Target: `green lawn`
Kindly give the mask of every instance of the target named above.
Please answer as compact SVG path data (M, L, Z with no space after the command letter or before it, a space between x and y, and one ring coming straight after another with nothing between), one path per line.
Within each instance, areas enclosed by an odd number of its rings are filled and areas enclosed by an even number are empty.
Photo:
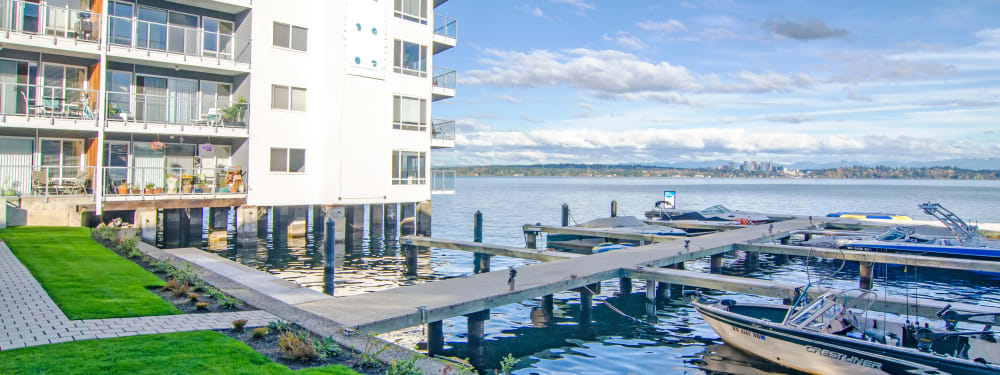
M17 227L0 230L0 236L18 259L23 263L61 309L71 319L94 319L179 314L179 310L153 293L147 290L146 286L162 286L164 282L134 263L105 248L92 239L89 228L42 227Z
M0 352L0 374L127 374L131 375L150 374L356 374L352 369L342 366L332 366L294 371L280 364L272 362L243 343L215 331L198 331L94 340L64 343Z

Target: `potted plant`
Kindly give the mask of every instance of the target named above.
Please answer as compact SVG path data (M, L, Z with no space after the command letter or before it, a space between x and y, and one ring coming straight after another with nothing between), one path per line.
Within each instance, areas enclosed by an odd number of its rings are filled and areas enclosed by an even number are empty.
M119 185L117 187L117 193L121 195L124 195L129 193L129 187L124 181Z
M148 194L153 194L154 185L151 183L150 183L145 186L144 193L145 194L150 195Z
M153 194L162 194L164 189L157 187L154 186L153 190Z
M193 176L189 174L183 174L181 177L181 188L183 193L187 194L191 193L194 185L193 180Z
M206 189L206 185L201 183L200 183L194 186L194 193L202 193L207 192Z
M140 194L141 190L141 189L138 185L133 187L132 188L132 194Z
M229 124L233 125L238 124L242 124L247 107L247 99L243 96L241 96L230 106L219 110L223 124Z

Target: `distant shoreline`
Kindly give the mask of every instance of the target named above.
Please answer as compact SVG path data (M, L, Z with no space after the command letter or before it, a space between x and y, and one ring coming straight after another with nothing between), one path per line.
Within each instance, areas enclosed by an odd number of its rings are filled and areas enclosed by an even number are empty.
M441 167L435 170L454 171L457 176L470 177L602 177L610 178L621 177L694 178L763 178L786 179L876 179L899 180L981 180L985 181L1000 180L1000 170L974 170L946 167L925 167L917 168L895 167L869 167L861 166L808 170L798 170L772 167L768 170L742 170L729 167L701 168L678 168L646 166L565 164L554 165Z

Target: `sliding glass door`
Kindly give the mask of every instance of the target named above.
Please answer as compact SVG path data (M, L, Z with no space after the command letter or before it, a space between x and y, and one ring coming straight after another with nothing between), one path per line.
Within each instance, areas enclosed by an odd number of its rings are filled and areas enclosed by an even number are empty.
M83 164L84 143L82 139L44 139L40 139L39 156L39 164L43 169L47 171L50 182L54 182L61 183L67 180L75 178L80 172L85 170Z
M136 120L146 122L161 122L175 124L190 124L199 119L198 109L198 81L193 80L136 75Z

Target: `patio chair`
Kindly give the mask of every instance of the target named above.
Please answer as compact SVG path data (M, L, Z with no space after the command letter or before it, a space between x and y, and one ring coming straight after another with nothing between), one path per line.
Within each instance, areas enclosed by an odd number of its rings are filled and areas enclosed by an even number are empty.
M44 170L37 170L31 172L32 185L32 191L34 194L43 195L47 192L50 186L49 184L48 171Z
M64 185L64 190L66 194L86 194L86 191L89 180L89 172L85 169L79 171L77 175L72 179L66 181Z
M33 114L36 115L44 116L44 105L37 104L37 100L30 100L26 95L24 91L18 91L21 97L25 104L25 108L26 108L29 115Z
M199 120L194 123L200 125L217 126L220 124L220 117L218 113L218 109L214 107L208 110L207 113L202 114Z

